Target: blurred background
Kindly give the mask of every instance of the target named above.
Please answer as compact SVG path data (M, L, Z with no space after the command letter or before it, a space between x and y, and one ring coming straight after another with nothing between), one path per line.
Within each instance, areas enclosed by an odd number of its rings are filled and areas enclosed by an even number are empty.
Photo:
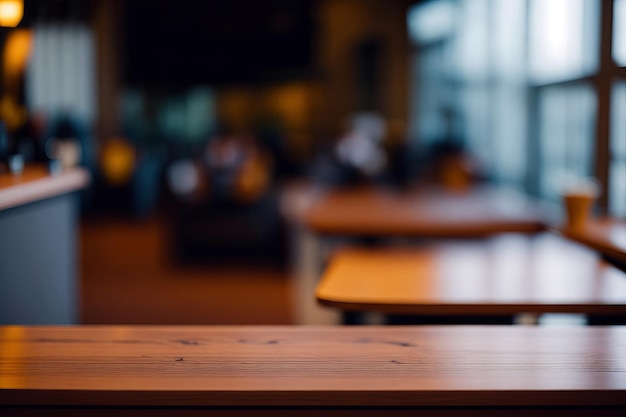
M92 174L91 186L81 194L80 253L81 323L290 323L289 228L279 206L286 187L303 182L339 186L370 181L400 187L433 178L437 163L444 155L464 155L471 159L476 180L515 186L547 201L559 202L558 184L566 175L597 178L602 189L597 208L599 213L626 218L626 0L128 0L0 0L0 119L3 124L1 155L20 154L27 163L47 163L54 156L68 165L81 165Z

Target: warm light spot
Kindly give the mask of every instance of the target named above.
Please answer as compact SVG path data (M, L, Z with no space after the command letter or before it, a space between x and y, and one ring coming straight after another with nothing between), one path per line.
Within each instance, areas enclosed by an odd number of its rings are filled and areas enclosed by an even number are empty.
M23 124L27 117L27 110L17 102L15 98L6 94L0 100L0 119L4 121L7 127L11 131L13 131Z
M266 158L259 155L255 155L246 162L238 174L235 183L235 193L237 197L244 201L251 202L256 200L261 197L269 185L270 179L269 173L270 169L269 163Z
M308 107L309 101L309 93L305 84L294 83L294 84L285 85L271 90L267 101L267 105L280 115L283 120L288 126L299 127L306 126L309 111Z
M22 363L19 359L23 354L23 345L21 342L25 335L24 328L19 326L8 326L0 329L0 358L3 362L12 363L12 368L10 372L0 372L0 387L5 388L19 388L23 386L23 378L19 375L22 370Z
M119 186L125 184L130 180L135 168L135 161L136 157L134 149L128 142L120 138L111 138L105 145L102 151L101 158L101 166L104 178L109 185Z
M238 130L246 129L253 115L253 103L255 100L254 94L240 89L229 89L221 93L218 98L219 103L218 106L220 110L220 121L225 122L227 126L233 129Z
M15 27L21 22L23 15L23 0L0 0L0 26L5 27Z
M13 77L23 72L29 59L32 47L32 31L24 28L9 32L5 45L3 60L4 71L5 77Z
M32 41L32 31L24 29L10 31L7 35L2 56L2 84L5 89L4 95L0 101L0 116L5 122L9 130L13 131L23 124L27 115L26 110L19 101L20 81L23 75L30 56Z

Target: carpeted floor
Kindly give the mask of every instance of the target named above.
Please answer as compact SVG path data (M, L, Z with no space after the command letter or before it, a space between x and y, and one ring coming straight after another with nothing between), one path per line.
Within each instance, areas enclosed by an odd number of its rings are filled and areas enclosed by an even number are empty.
M220 265L186 266L173 264L167 252L167 239L163 221L157 218L148 220L106 219L83 221L80 233L81 242L82 322L86 324L288 324L292 322L290 311L289 281L286 272L275 266L267 265L247 265L243 262Z

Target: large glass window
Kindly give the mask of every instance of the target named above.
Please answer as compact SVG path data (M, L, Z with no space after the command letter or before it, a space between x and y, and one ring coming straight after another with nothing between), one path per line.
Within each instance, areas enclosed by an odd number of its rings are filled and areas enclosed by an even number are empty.
M447 93L449 89L447 74L450 57L450 39L454 36L457 26L458 13L456 0L441 0L428 2L412 7L407 14L408 32L416 51L412 59L413 81L414 86L411 96L411 116L409 126L410 137L420 138L420 145L426 146L431 142L445 135L448 128L444 108L448 107L449 98Z
M626 0L616 0L614 4L613 34L613 58L618 66L626 67Z
M435 7L439 2L427 2L414 7L409 13L409 27L416 50L413 67L414 85L412 104L411 136L424 145L450 135L462 140L467 148L483 161L495 181L521 183L524 177L525 161L526 110L525 103L525 30L526 0L458 0L454 1L441 1L442 8ZM426 21L435 11L443 16L445 10L449 19L436 18L446 22L455 21L454 28L439 32L429 29L429 24L421 23L427 29L417 30L418 23Z
M542 88L539 93L538 105L539 121L538 141L540 153L539 168L540 166L539 184L540 194L548 199L559 200L559 190L566 178L571 176L586 177L593 175L595 120L596 97L592 87L585 84L581 85L577 83L573 85Z
M613 216L626 217L626 81L620 81L613 84L611 125L610 150L611 153L609 179L609 211Z
M533 82L550 82L565 79L582 77L596 71L598 64L598 32L599 2L595 0L532 0L530 4L529 41L529 75Z
M527 123L526 64L526 0L509 0L505 1L492 1L490 5L490 32L488 37L491 63L492 83L489 89L492 101L489 124L490 128L492 160L491 168L498 180L508 183L521 183L525 177L527 157L526 148Z
M493 181L524 184L530 192L555 201L559 198L558 189L565 176L599 176L604 193L600 205L616 216L626 216L626 80L626 0L430 0L411 8L414 23L422 21L441 4L449 17L442 33L430 28L427 32L436 33L437 43L415 38L414 77L412 133L421 143L445 132L445 111L452 109L456 122L455 127L469 149L485 161ZM601 41L608 42L607 35L613 38L612 58L600 55L609 51L599 47ZM609 94L602 93L608 80L616 80ZM606 17L612 1L613 16ZM606 153L606 142L610 142L610 153ZM610 130L610 137L599 137ZM609 117L603 109L610 109Z
M410 9L407 14L408 34L414 42L423 44L437 41L446 38L455 30L456 22L456 6L454 0L442 0L438 1L432 1Z
M530 135L535 135L538 154L537 168L539 172L534 174L535 183L531 184L542 197L559 200L559 186L566 176L593 176L595 127L597 103L593 86L588 83L571 81L591 75L598 69L599 57L599 2L592 0L531 0L529 6L529 79L537 95L536 106L532 111L537 113L537 125Z
M445 75L446 48L444 43L439 43L423 48L414 63L414 70L417 74L416 87L413 97L412 122L411 136L421 138L422 146L444 136L447 128L445 118L442 109L446 107L448 100L446 96L447 86L446 73Z
M410 14L413 24L413 41L416 46L413 73L416 79L413 95L411 124L413 136L422 143L442 135L452 126L471 151L485 161L493 181L524 184L530 192L554 201L559 199L558 189L567 176L597 176L602 182L601 208L616 216L626 217L626 0L432 0L413 7ZM447 22L439 32L429 24L433 21ZM612 51L601 48L600 42L612 40ZM609 19L604 11L612 9L614 15ZM606 94L607 83L612 81L610 93Z
M485 81L489 75L490 66L488 41L489 39L489 16L491 0L463 0L459 2L459 15L457 31L453 40L452 68L454 68L454 74L464 80L471 82Z

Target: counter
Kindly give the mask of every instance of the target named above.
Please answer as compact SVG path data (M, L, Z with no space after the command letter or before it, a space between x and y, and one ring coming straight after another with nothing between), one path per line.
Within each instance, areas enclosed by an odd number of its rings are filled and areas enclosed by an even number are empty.
M77 192L89 184L89 173L80 167L64 171L56 175L50 175L44 166L27 166L21 175L0 172L0 324L70 324L78 322L78 286L77 273L78 245L77 241L78 201Z

